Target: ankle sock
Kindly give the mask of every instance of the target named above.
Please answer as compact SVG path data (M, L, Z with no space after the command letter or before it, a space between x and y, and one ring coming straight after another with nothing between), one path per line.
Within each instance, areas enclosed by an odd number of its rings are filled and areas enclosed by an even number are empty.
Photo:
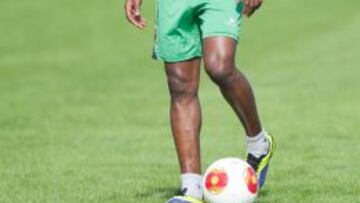
M246 141L247 154L248 152L257 158L258 158L263 155L267 154L269 150L269 144L270 144L266 137L266 131L262 130L259 134L253 137L251 137L247 136Z
M200 199L200 201L203 197L202 180L202 176L198 174L192 173L186 173L181 175L181 191L185 194L183 195L194 197L192 198Z

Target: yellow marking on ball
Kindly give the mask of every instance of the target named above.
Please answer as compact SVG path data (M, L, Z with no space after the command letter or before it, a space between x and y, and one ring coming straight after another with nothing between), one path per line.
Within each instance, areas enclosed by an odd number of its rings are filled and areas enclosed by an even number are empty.
M255 176L251 176L253 177L251 179L253 184L256 184L257 182L257 180Z
M211 184L214 185L218 184L219 180L219 177L217 176L213 176L211 179Z

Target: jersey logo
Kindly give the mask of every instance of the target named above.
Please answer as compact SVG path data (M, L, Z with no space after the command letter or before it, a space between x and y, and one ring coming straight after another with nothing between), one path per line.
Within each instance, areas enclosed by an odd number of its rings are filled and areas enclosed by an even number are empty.
M236 26L237 22L237 20L233 17L229 17L227 21L227 24L231 26Z

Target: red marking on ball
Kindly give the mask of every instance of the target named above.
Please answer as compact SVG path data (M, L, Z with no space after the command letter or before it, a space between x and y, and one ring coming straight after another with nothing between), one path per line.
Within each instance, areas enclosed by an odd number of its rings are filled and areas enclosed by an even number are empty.
M208 191L215 194L221 193L224 189L228 183L228 177L225 171L220 169L215 169L208 173L208 174L205 181L205 186Z
M256 174L254 170L252 169L254 168L248 167L245 171L245 182L249 191L254 194L257 192L258 188L258 182Z

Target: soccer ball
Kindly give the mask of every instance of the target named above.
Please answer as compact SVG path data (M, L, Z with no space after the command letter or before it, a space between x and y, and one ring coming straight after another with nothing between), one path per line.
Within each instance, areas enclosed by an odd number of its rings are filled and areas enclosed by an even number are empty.
M257 177L255 172L251 166L246 162L240 159L236 158L226 158L213 162L208 168L205 173L203 183L204 193L204 197L207 203L247 203L254 202L258 192L259 187Z

